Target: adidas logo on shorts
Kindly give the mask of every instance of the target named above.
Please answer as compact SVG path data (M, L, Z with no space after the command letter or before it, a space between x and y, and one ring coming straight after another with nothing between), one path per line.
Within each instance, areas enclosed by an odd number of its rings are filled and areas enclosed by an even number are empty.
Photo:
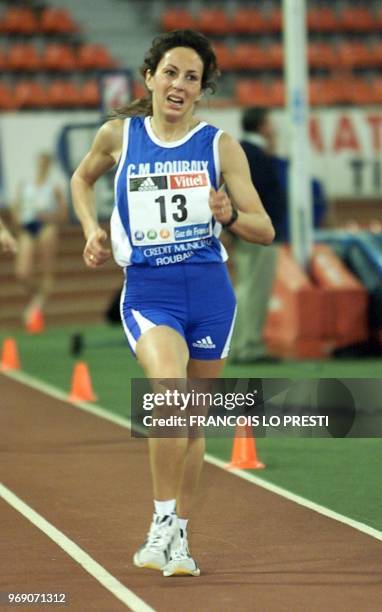
M206 337L196 341L192 343L192 346L198 348L212 349L216 348L216 346L213 342L210 336L206 336Z

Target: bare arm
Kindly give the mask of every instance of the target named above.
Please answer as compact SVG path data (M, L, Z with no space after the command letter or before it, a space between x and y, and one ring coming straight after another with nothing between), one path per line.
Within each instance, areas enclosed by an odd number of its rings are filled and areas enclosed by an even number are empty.
M115 120L106 123L101 127L96 136L91 149L82 161L74 173L71 182L72 197L75 211L81 223L86 240L84 255L85 262L90 267L96 267L104 263L111 255L110 249L104 247L107 237L106 232L99 226L97 218L94 191L94 185L98 178L114 166L119 156L122 145L122 131L123 121Z
M211 189L210 206L216 220L224 224L230 221L233 209L232 202L239 213L237 220L230 227L230 231L246 241L266 245L271 244L275 236L275 232L272 223L263 206L256 190L252 183L247 158L240 144L224 132L219 141L219 149L222 173L229 195L222 191L216 192Z
M15 254L17 251L17 243L16 241L5 225L0 218L0 246L1 250L5 253L10 253Z

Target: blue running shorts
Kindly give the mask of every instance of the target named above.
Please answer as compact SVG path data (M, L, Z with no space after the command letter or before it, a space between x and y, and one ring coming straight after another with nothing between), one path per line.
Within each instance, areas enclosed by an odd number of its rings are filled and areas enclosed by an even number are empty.
M121 318L128 342L134 354L137 341L144 332L158 325L165 325L174 329L183 336L187 344L191 359L212 360L227 357L236 313L236 300L225 263L176 264L161 267L133 266L126 268L126 279L121 296Z

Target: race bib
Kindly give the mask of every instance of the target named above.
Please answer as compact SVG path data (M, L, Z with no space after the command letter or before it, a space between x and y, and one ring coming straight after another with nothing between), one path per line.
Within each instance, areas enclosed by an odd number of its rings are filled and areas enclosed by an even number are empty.
M211 237L212 233L212 217L208 202L210 186L209 176L206 171L160 174L140 176L129 176L127 179L130 226L133 246L158 245L190 241Z

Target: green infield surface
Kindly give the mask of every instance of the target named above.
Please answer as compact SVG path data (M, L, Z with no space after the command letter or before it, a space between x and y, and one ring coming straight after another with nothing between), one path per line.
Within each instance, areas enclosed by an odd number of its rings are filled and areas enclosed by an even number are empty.
M369 439L357 438L340 439L267 437L257 440L257 448L261 459L267 466L265 470L251 471L258 477L325 507L378 530L382 530L382 489L380 485L380 476L382 465L382 440L378 438ZM41 335L31 336L21 332L0 332L0 342L9 337L16 339L22 371L69 394L74 363L79 359L88 363L94 390L98 398L97 404L108 410L124 417L129 415L130 379L142 377L143 373L132 356L120 328L103 325L49 329ZM382 360L366 359L358 361L346 360L331 360L316 362L286 362L275 365L256 365L236 366L227 364L223 375L228 378L382 378ZM208 453L227 462L231 456L232 439L224 438L208 438ZM71 355L74 334L81 334L83 350L79 356Z

